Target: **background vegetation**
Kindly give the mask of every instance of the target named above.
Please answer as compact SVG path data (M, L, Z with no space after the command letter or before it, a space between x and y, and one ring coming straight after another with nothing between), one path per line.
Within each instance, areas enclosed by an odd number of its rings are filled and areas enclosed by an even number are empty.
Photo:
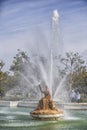
M27 73L31 75L31 73L37 76L38 80L40 78L40 74L39 69L33 62L32 63L29 57L25 52L18 50L18 52L14 58L13 57L13 62L11 66L10 65L10 70L7 72L3 71L3 66L4 68L5 64L2 59L0 62L0 96L1 98L10 90L18 86L20 87L21 77L20 73L26 76L27 76ZM77 53L69 52L71 53L66 53L65 56L61 57L60 58L60 66L58 66L58 69L62 77L66 74L68 74L67 77L67 81L68 81L70 85L68 86L67 84L67 90L69 91L73 90L71 89L78 90L80 93L82 98L81 99L82 102L87 102L87 67L84 60L83 59L80 55L81 54ZM40 59L43 63L45 66L47 62L47 59L44 57L40 57ZM34 72L31 72L31 67L33 71ZM26 84L27 83L22 84L25 86ZM30 69L26 69L27 67L30 68ZM56 80L58 80L57 78Z

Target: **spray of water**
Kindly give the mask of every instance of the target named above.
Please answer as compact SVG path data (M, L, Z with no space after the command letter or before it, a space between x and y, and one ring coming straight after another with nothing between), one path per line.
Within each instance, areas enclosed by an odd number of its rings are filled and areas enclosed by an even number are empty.
M57 101L57 100L61 99L59 100L62 100L62 102L66 100L63 99L67 97L64 96L66 96L66 92L67 92L65 88L66 88L66 84L64 83L66 83L67 75L67 73L60 82L58 86L57 85L56 93L55 91L53 99Z
M38 45L39 50L37 49L37 53L36 55L37 57L32 58L32 63L33 61L34 68L29 66L29 67L26 68L28 74L27 75L26 77L23 73L19 72L18 73L22 76L23 80L25 80L26 83L28 87L27 86L26 90L29 89L27 90L33 89L33 92L35 92L35 94L39 95L38 90L40 88L36 87L40 84L42 85L43 80L45 83L49 88L49 90L54 99L56 99L58 95L58 93L64 84L63 83L65 82L66 76L61 80L63 81L59 81L61 82L56 85L59 87L55 87L56 83L54 82L58 80L54 78L56 77L57 79L59 75L57 77L56 74L57 74L56 71L56 66L55 68L56 64L54 62L54 57L59 57L60 54L61 56L61 51L62 47L60 47L61 42L59 36L59 25L58 27L59 23L59 14L57 10L54 10L53 12L52 19L52 23L51 34L52 34L49 38L50 40L49 45L50 43L49 48L47 46L48 46L48 40L46 43L46 40L40 39L42 41L38 42L41 43L39 48L39 46ZM42 55L38 53L40 52L39 51L40 51L41 54L41 50L42 50L43 54L42 56L46 58L48 62L46 64L45 62L46 66L46 68L43 62L39 60L39 57ZM40 48L42 43L44 44L44 47L46 45L46 49L42 48ZM48 53L47 51L46 53L47 49L48 48ZM25 89L23 85L24 90L25 92ZM52 91L55 90L56 92ZM53 88L54 86L55 88L55 89ZM41 46L43 47L43 45ZM33 55L32 53L31 55ZM54 96L53 94L54 92ZM45 55L44 53L45 52Z
M49 86L47 73L42 63L41 62L39 63L41 74L42 78L46 85Z
M53 60L52 49L51 52L51 60L50 73L50 83L49 87L50 85L50 91L52 97L52 88L53 76Z

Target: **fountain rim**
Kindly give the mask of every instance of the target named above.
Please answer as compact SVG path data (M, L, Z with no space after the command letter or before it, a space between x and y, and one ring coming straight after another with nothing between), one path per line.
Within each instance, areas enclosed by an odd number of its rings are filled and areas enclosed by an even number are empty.
M47 119L60 118L64 117L64 114L36 114L30 113L30 115L34 118L43 119Z

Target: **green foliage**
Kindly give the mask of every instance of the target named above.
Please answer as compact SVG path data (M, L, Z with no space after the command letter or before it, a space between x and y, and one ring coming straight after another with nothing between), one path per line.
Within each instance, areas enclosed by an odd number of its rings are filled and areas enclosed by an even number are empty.
M4 66L5 65L3 61L1 61L0 64L0 95L1 97L5 95L5 94L8 90L13 88L14 86L18 85L19 81L20 81L20 77L17 75L10 75L10 73L8 72L3 72L2 69Z
M81 93L86 93L87 95L87 72L86 71L82 71L78 73L74 73L72 76L72 82L73 80L72 85L72 86L74 89L78 89Z
M5 85L7 81L8 73L7 72L3 72L2 69L4 65L4 63L1 59L0 64L0 94L1 96L5 94L4 93L6 89Z

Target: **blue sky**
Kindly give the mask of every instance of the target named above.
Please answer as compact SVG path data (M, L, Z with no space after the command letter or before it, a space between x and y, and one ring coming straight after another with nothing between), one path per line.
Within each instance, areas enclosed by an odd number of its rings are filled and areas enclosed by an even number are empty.
M65 50L68 51L77 51L82 52L86 50L87 50L87 0L4 0L0 1L0 49L0 59L3 59L6 63L6 68L8 68L11 63L12 60L16 53L18 48L25 51L29 52L32 49L36 51L37 46L36 42L38 42L38 37L41 36L40 40L44 37L43 41L45 41L47 38L51 29L51 19L53 10L57 9L59 11L60 17L60 22L61 34L64 45ZM43 47L39 49L42 50Z

